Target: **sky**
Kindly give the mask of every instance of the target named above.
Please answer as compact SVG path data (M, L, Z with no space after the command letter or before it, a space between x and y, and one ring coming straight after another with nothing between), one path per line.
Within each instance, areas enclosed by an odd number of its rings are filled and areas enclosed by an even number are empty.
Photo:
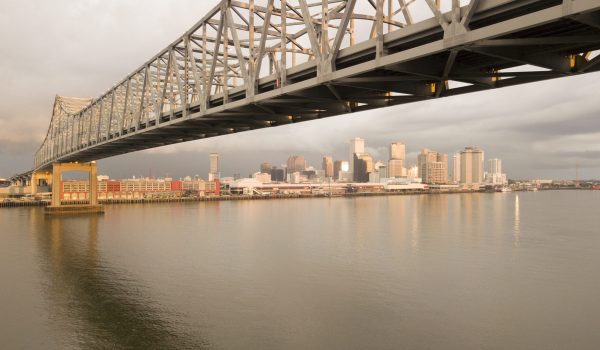
M167 176L176 177L199 175L206 178L209 152L220 152L222 176L240 174L244 176L259 170L260 163L266 161L274 165L283 165L290 154L303 154L312 166L320 168L323 155L333 155L334 159L346 160L350 139L358 136L365 139L367 151L377 159L387 160L389 142L406 143L408 164L415 163L417 154L423 147L450 154L472 144L485 150L485 158L502 158L504 171L513 179L538 178L574 179L577 167L581 179L600 178L600 104L598 97L600 72L584 75L380 109L290 125L223 136L127 154L98 161L99 172L117 178L136 176ZM86 97L99 96L186 31L219 1L213 0L60 0L46 1L0 0L0 178L32 169L34 155L44 138L51 116L55 95Z

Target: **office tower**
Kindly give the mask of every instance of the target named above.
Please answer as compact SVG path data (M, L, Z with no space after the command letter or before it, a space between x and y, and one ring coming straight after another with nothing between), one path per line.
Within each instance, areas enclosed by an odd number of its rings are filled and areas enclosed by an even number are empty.
M424 183L437 184L443 184L447 183L448 175L448 155L427 149L423 149L418 156L418 167L419 175Z
M333 178L337 180L338 178L339 180L339 174L341 170L342 172L342 161L338 160L337 159L334 163L334 171Z
M219 154L217 153L211 153L209 156L210 165L209 166L209 173L208 178L209 176L209 181L212 181L219 178Z
M460 170L461 179L460 183L468 186L476 184L483 184L484 153L481 149L474 147L466 147L460 154L460 160L461 172Z
M287 165L287 173L289 174L297 172L301 172L305 170L306 168L306 162L304 157L300 155L293 155L288 158Z
M285 170L281 168L273 167L272 167L270 171L271 176L271 180L277 182L281 182L285 181Z
M406 169L404 166L404 160L398 159L390 159L388 162L388 174L390 178L394 178L399 177L406 176Z
M391 143L389 149L389 158L390 160L394 159L395 160L405 160L405 153L406 149L404 144L397 142L393 143Z
M354 170L353 177L354 181L359 182L369 182L369 174L374 171L374 163L372 157L368 154L365 153L361 154L356 153L354 156Z
M405 145L399 142L395 142L390 144L389 149L388 174L389 178L394 178L404 176L406 176L405 159Z
M333 177L334 173L334 167L333 158L330 156L324 156L323 159L322 169L323 169L325 173L324 176L327 177Z
M460 183L461 178L460 176L461 172L460 159L460 152L457 152L453 154L452 159L453 166L452 177L452 182L455 183Z
M350 140L349 157L349 167L348 171L350 172L350 176L353 176L354 170L354 159L355 159L354 155L357 154L361 154L365 152L364 147L364 139L357 137L353 138L355 139Z

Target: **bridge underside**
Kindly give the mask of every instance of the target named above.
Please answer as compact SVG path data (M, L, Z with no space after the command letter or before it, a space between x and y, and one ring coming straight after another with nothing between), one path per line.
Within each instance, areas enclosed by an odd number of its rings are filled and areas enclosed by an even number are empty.
M93 142L79 141L70 149L52 158L46 158L36 165L36 169L48 169L53 162L85 162L150 148L250 130L276 126L384 107L592 72L600 70L600 58L596 52L600 47L600 2L583 0L569 1L509 1L480 1L479 10L472 15L467 30L460 30L451 19L444 25L435 17L340 50L329 69L326 61L314 59L288 69L282 74L277 72L257 80L256 90L250 91L247 86L241 85L220 93L211 94L206 101L188 101L185 106L162 112L159 117L138 122L128 127L112 128Z

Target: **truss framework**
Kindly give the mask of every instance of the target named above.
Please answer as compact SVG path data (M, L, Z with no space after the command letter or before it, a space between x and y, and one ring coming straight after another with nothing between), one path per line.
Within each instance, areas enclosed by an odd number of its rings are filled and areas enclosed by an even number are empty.
M594 51L600 49L600 0L234 0L224 0L182 36L97 99L76 99L57 96L51 121L45 140L35 156L35 169L48 168L54 161L86 161L163 145L375 108L600 70L600 59Z

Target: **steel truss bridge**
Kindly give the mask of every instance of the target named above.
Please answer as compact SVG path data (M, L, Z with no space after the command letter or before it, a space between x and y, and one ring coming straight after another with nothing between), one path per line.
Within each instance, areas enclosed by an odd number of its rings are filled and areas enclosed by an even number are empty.
M45 139L35 156L35 170L47 170L55 162L84 162L165 145L406 103L597 71L600 67L600 0L265 0L224 0L188 31L101 96L94 99L78 99L57 96L50 125Z

